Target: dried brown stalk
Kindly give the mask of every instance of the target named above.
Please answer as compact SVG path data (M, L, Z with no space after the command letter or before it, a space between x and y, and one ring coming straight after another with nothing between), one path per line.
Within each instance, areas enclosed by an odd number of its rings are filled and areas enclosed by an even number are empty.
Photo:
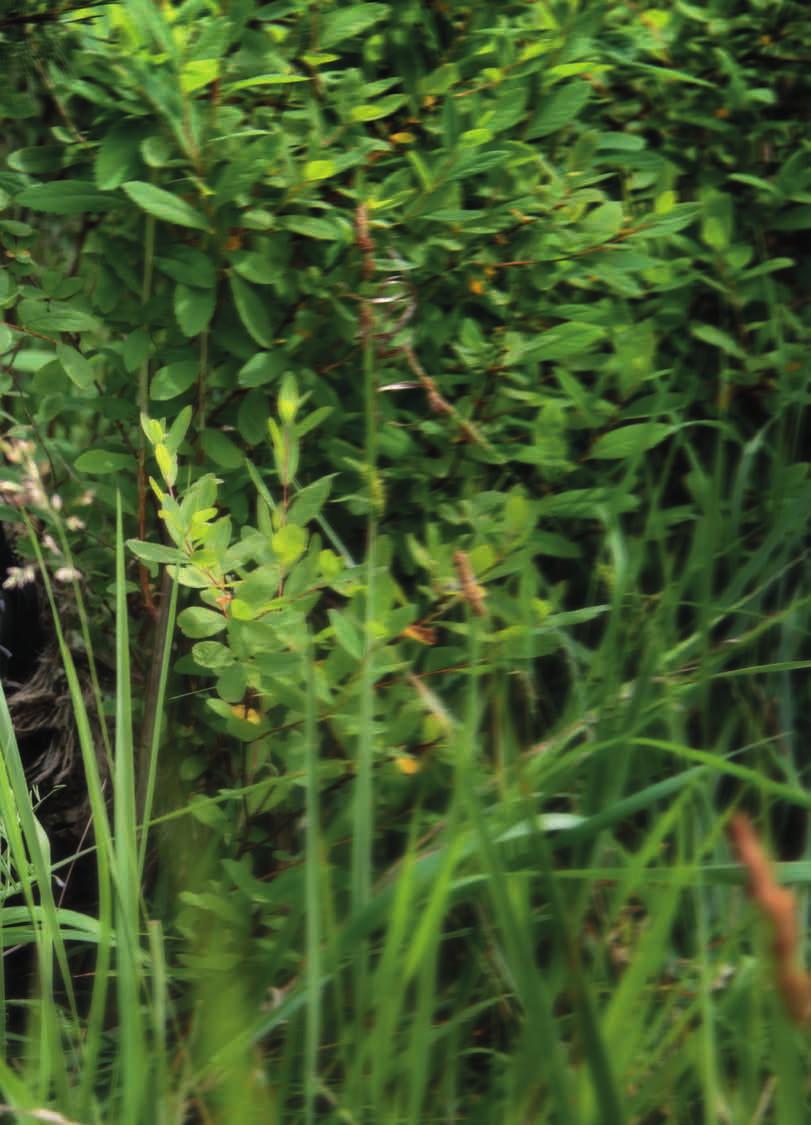
M463 597L476 615L482 617L487 615L485 604L486 590L478 584L468 555L463 550L457 550L454 554L453 559L457 572Z
M750 821L744 814L738 813L730 821L728 832L739 859L749 874L749 892L757 907L771 928L776 981L791 1019L798 1024L807 1025L811 1022L811 978L802 965L800 953L800 931L797 919L797 906L794 894L777 883L771 863Z
M383 286L393 287L395 292L362 299L359 322L359 337L365 342L376 340L382 354L402 354L425 392L429 407L435 413L446 416L454 421L466 441L480 445L492 452L492 448L473 423L462 417L452 404L441 394L435 380L428 375L420 363L411 344L407 342L396 343L394 339L413 317L417 307L416 299L410 295L398 272L394 272L383 282ZM376 276L375 244L370 231L369 215L366 205L361 203L356 207L354 219L355 245L361 254L363 278L368 281ZM383 331L375 331L372 305L404 306L404 308L396 322ZM385 353L382 348L386 344L393 345L392 351ZM399 262L396 254L388 251L396 266Z
M375 275L376 269L374 257L375 247L370 234L367 208L365 204L359 204L355 213L355 242L362 255L364 277L368 279Z
M491 446L479 432L475 425L464 418L457 411L441 394L434 379L429 376L419 362L410 344L403 344L400 349L405 357L412 371L417 377L425 392L430 407L433 412L451 417L458 426L466 440L479 445L490 450Z

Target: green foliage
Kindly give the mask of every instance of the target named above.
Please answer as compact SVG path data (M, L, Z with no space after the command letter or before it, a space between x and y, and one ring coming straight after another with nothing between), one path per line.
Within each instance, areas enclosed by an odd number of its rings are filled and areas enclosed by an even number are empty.
M92 993L88 1056L73 1012L70 1062L59 1064L54 1020L44 1077L0 1075L4 1102L96 1120L180 1120L187 1102L214 1120L241 1121L252 1104L266 1121L619 1121L755 1119L776 1072L799 1104L798 1047L762 999L717 810L741 793L806 809L807 515L807 240L811 159L804 121L811 22L802 3L685 2L652 9L603 0L481 4L123 0L111 4L0 6L0 50L24 49L25 60L0 87L3 167L0 171L0 376L10 437L34 437L49 469L16 459L7 471L46 528L87 525L71 547L91 599L90 640L105 653L107 599L115 597L118 720L113 845L95 779L100 881L99 975L115 960L120 1049L113 1078L99 1076L106 983ZM148 843L137 822L152 815L160 873L143 916L136 893ZM46 893L40 907L54 949L61 931ZM22 840L8 840L30 906ZM20 778L0 779L0 800L21 802ZM131 560L122 567L119 497Z

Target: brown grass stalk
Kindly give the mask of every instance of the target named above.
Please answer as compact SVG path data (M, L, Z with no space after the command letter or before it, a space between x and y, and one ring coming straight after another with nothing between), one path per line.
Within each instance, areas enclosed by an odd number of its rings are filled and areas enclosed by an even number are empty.
M802 964L797 905L794 894L777 883L773 867L748 817L738 812L732 818L729 825L729 836L740 862L749 874L749 892L756 906L771 930L776 982L790 1017L795 1023L807 1026L811 1021L811 978Z

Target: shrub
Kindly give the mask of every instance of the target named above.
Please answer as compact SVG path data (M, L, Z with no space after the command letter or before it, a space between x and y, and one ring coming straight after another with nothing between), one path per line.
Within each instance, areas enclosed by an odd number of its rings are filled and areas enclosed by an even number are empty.
M43 455L38 528L84 576L91 648L110 655L109 620L117 618L116 840L103 887L101 967L117 939L120 1041L139 1062L112 1082L109 1102L126 1121L169 1099L167 1004L174 1004L190 1063L174 1088L228 1121L259 1097L265 1113L414 1121L444 1114L484 1119L648 1119L672 1097L686 1116L723 1101L720 1077L751 1116L761 1090L736 1082L737 1038L711 1044L692 1028L724 950L738 952L722 878L703 894L727 853L715 810L743 788L801 809L807 509L804 261L810 159L798 111L808 87L799 45L811 39L803 5L728 1L646 9L611 3L163 3L119 3L0 11L0 33L24 48L0 95L5 132L0 189L2 383L12 435L32 435ZM159 866L146 916L162 920L139 937L137 895L152 818ZM680 1035L718 1053L715 1070L674 1058ZM59 1100L63 1112L87 1112L98 1059L87 1065L78 1101ZM114 567L119 501L132 562ZM670 997L667 973L683 957L685 1006ZM736 991L717 1000L725 1027L744 1002ZM632 1002L643 1012L620 1044L616 1036ZM10 465L9 478L32 500L30 473ZM752 1073L763 1076L772 1059L752 1049ZM793 825L782 833L784 851L800 852ZM103 991L93 1009L100 1058ZM131 701L127 628L134 635Z

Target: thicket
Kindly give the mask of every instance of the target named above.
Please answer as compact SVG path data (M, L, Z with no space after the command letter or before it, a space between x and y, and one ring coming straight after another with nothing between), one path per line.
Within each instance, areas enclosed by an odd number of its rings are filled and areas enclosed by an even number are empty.
M742 803L773 836L789 880L807 880L808 596L808 232L811 228L811 150L805 118L811 26L805 3L722 0L651 7L600 0L524 3L125 0L100 4L1 4L0 387L4 425L4 519L28 522L18 551L45 560L89 792L96 912L59 907L11 735L0 791L8 848L7 917L12 937L36 944L41 995L21 1040L9 1037L0 1088L17 1121L47 1107L78 1121L804 1121L809 1049L781 1014L724 835L726 812ZM77 999L69 984L71 951L91 945L96 964Z

